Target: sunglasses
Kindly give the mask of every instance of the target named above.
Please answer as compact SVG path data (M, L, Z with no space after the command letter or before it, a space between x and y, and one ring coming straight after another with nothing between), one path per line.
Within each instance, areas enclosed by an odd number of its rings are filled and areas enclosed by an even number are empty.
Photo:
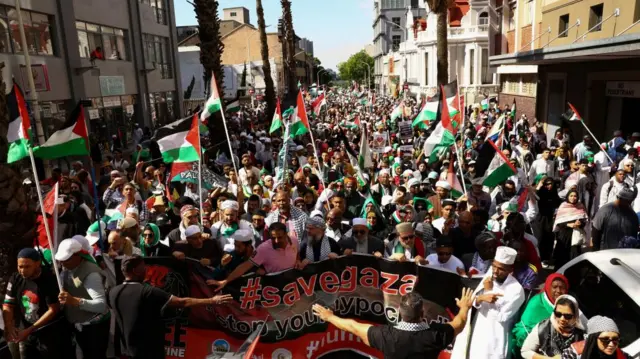
M564 317L564 319L569 320L571 320L575 318L574 314L561 313L556 311L555 310L554 315L555 317L559 319L559 318Z
M410 236L406 236L400 237L401 240L406 241L413 239L416 236L414 235L408 235Z
M615 344L613 345L618 345L620 341L620 338L618 337L599 337L598 339L604 346L608 346L611 343Z

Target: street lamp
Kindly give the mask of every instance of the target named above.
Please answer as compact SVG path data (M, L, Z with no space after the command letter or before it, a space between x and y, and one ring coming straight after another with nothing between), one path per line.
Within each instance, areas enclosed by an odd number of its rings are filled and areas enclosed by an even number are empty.
M405 70L405 81L407 81L407 72L406 59L406 55L407 37L405 33L405 40L404 38L405 48L405 53L402 53L402 58L403 66ZM407 29L403 29L400 25L396 24L395 23L388 20L382 20L385 21L387 23L396 27L402 31L403 31L403 34L406 30ZM406 92L405 95L406 97Z
M370 70L370 66L365 62L363 61L359 61L362 63L366 65L367 69L367 88L370 88L370 83L371 79L370 74L371 74Z

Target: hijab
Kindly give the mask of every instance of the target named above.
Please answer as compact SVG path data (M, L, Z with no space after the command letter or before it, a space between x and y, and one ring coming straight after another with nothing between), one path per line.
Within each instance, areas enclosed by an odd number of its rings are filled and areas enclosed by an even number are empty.
M156 224L148 223L145 227L140 236L139 243L140 250L142 256L147 256L147 250L154 247L159 244L160 238L160 233L159 228ZM149 229L152 231L154 236L153 241L151 245L147 245L144 236L144 231Z
M556 218L554 222L553 229L554 232L560 231L558 225L570 222L574 222L579 219L584 220L588 218L584 205L578 200L578 202L574 204L569 202L569 197L571 193L580 194L575 190L569 190L566 195L566 199L560 206L556 214Z
M569 282L567 278L562 274L556 273L554 273L549 275L545 281L544 288L544 292L547 300L555 307L555 301L551 298L553 298L552 293L552 283L557 280L561 280L565 285L568 290L569 286Z

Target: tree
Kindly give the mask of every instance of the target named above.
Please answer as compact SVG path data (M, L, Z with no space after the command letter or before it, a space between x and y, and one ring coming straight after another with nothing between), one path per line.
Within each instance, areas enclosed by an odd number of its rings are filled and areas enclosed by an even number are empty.
M437 26L436 30L437 40L437 77L438 85L446 85L449 81L448 70L449 66L448 61L448 43L447 39L448 31L448 9L453 4L453 0L426 0L426 2L432 12L437 15Z
M365 50L362 50L355 54L351 55L347 61L338 64L339 75L342 80L355 81L362 84L364 79L365 81L368 75L373 76L372 72L369 75L368 71L373 71L375 65L374 60L371 56L367 54ZM370 87L373 85L372 78L368 78L368 86Z
M265 99L267 104L266 115L266 119L271 119L276 109L276 98L274 84L271 74L271 70L269 56L268 43L266 33L266 27L264 17L264 11L261 0L256 0L256 8L258 19L258 27L260 32L261 52L263 66L262 64L265 86Z
M184 92L183 97L186 101L187 100L191 98L193 89L195 84L195 76L192 76L192 81L191 79L190 83L187 88Z
M4 293L8 279L17 269L17 254L20 249L27 247L33 247L33 240L35 236L35 214L23 187L21 177L16 167L6 164L8 148L6 136L10 120L7 111L7 106L5 90L5 84L2 78L2 69L5 63L0 63L0 292Z
M247 73L247 65L245 61L243 71L242 73L240 87L246 87L247 85L246 81Z
M297 83L295 53L296 55L295 34L293 25L290 0L281 0L281 2L283 13L283 41L282 45L283 47L286 75L288 86L288 95L289 101L294 102L297 95Z
M199 28L198 32L200 41L200 61L204 68L204 72L203 76L205 85L210 85L211 73L215 74L217 88L220 94L224 93L223 82L224 74L221 59L224 47L220 34L220 22L218 16L218 0L194 0L194 6ZM219 144L221 150L228 152L225 133L222 129L217 127L222 127L222 118L221 113L216 112L213 119L209 120L211 142L215 144ZM224 101L222 105L224 110Z

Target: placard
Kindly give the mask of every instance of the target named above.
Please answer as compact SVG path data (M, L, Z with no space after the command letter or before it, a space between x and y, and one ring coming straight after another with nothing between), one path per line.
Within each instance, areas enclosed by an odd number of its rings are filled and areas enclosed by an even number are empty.
M372 148L372 152L377 153L384 153L384 149L386 146L388 142L388 134L386 133L379 134L375 133L373 133L372 138L373 136L373 140L371 148Z
M89 115L89 119L93 120L94 119L98 119L100 117L99 110L97 109L89 109L88 111Z
M102 96L117 96L125 94L125 84L123 76L99 76L100 89Z
M398 121L398 126L401 140L402 139L411 139L413 136L413 132L412 125L411 121L400 121L399 123Z
M36 92L40 92L49 91L50 87L46 65L42 64L35 64L31 66L31 75L32 75ZM24 85L23 89L26 93L30 93L30 88L28 84L28 72L26 66L22 65L21 64L20 69L22 78Z

